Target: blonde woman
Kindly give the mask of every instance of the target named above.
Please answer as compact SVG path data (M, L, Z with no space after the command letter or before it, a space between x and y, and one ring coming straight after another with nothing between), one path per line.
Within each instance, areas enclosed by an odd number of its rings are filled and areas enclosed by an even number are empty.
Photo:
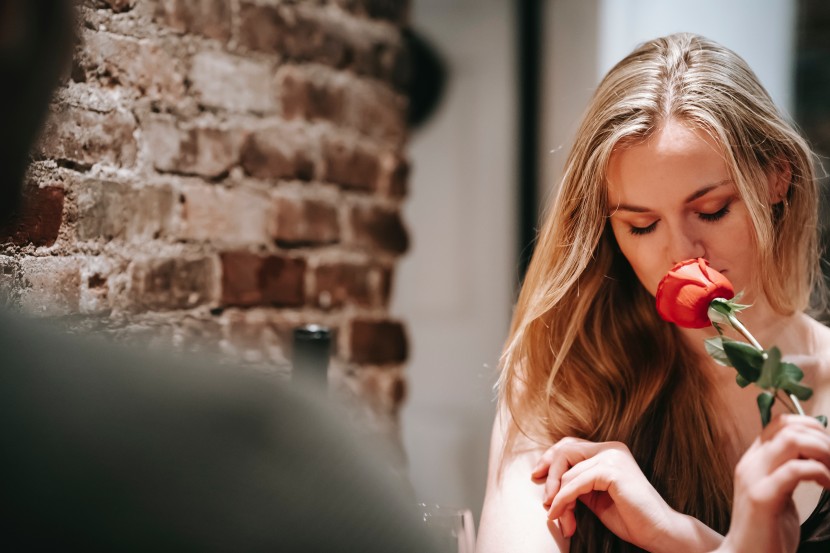
M518 301L504 353L499 388L500 409L493 430L488 484L479 537L479 551L710 551L722 545L732 514L733 476L736 463L761 431L754 390L734 385L734 370L715 365L705 353L703 342L713 331L682 329L661 320L653 304L658 281L676 262L702 256L729 278L751 306L741 317L763 345L777 345L789 359L799 364L815 394L805 407L811 414L830 413L830 330L805 314L813 291L821 289L817 240L818 194L810 148L782 116L745 62L737 54L703 37L683 33L645 43L613 68L599 85L581 125L554 200L546 216ZM804 483L795 490L794 501L800 521L825 516L830 526L830 498L818 484Z

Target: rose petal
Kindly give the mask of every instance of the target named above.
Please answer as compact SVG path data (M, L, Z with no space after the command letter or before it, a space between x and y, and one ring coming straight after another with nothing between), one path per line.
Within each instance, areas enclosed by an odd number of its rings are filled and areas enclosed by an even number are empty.
M734 295L734 288L726 277L709 266L708 261L702 258L683 261L674 266L659 283L656 298L657 311L664 320L688 328L703 328L709 325L708 310L710 302L716 298L731 299Z

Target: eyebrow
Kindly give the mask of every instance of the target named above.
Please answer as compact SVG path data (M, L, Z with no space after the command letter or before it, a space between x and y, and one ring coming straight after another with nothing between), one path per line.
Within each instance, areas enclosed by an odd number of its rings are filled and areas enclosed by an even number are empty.
M707 194L712 190L731 183L732 179L727 179L722 181L709 185L703 187L693 193L684 200L684 203L689 203ZM652 211L651 209L643 207L627 204L619 204L615 207L614 212L619 211L627 211L637 213L647 213Z

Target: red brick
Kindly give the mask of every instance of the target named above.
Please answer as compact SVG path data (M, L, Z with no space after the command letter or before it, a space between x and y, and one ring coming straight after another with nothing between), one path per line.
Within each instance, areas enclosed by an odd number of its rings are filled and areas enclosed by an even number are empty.
M228 188L207 184L187 184L181 188L179 200L181 205L180 216L180 225L174 233L176 237L185 240L208 241L216 244L233 245L263 245L270 242L269 226L272 216L272 208L269 198L263 192L241 188Z
M229 306L243 306L270 305L290 307L302 306L304 302L306 263L304 259L275 256L262 256L247 252L226 252L221 254L222 272L222 304Z
M323 119L338 122L343 118L345 88L342 84L328 78L328 73L321 69L286 65L277 72L276 85L282 107L283 116L287 119L301 118L310 120Z
M399 154L395 153L386 153L381 158L381 173L379 185L379 190L385 195L392 198L401 198L405 197L408 191L408 182L410 170L409 162Z
M242 2L240 8L240 42L245 48L279 54L296 61L313 61L336 67L346 67L350 62L353 55L351 47L337 30L314 17L313 13L305 13L290 6L279 6L259 5L248 2Z
M133 166L136 160L137 146L133 135L136 128L135 119L129 111L119 110L104 113L87 110L73 106L59 105L47 122L38 150L40 155L47 158L66 161L83 166L91 166L98 163L123 167Z
M306 132L301 128L294 126L272 126L253 132L248 136L241 149L241 165L247 174L260 178L269 178L311 180L315 174L315 164L313 160L313 148Z
M272 236L276 243L283 247L294 247L310 245L319 245L337 243L340 239L340 231L337 207L329 202L313 199L285 198L276 198L275 203L275 215Z
M354 206L351 215L351 221L354 243L359 246L366 248L383 250L390 253L403 254L409 247L408 235L398 212L375 206Z
M273 112L276 107L273 79L274 71L271 63L213 51L202 51L193 56L189 79L191 83L190 89L199 103L204 106L232 111L263 113Z
M185 95L184 72L177 60L165 52L158 44L148 41L101 32L86 30L83 35L83 44L74 61L76 67L73 75L77 81L80 75L87 81L96 81L108 86L124 86L134 88L139 95L153 99L165 99L173 103Z
M283 30L286 25L278 7L253 4L244 1L240 6L240 40L242 45L249 49L274 53L280 53Z
M178 125L173 118L161 116L151 116L144 125L144 140L147 146L155 168L159 171L216 178L226 174L239 160L241 143L244 138L241 132L231 129L224 129L207 123Z
M277 73L276 84L284 117L288 119L328 120L337 125L355 130L364 135L385 142L402 143L406 135L406 99L382 84L359 79L351 75L322 67L283 66Z
M365 75L389 82L399 90L405 90L409 75L409 59L402 41L387 28L333 15L332 12L302 3L294 5L261 5L246 1L240 5L240 42L248 49L278 54L293 62L313 62L339 69L349 69L361 75Z
M78 211L77 230L79 240L102 239L143 240L152 239L168 232L171 225L174 203L172 190L167 186L134 188L128 184L91 179L84 182L77 190L76 202Z
M16 245L32 244L36 246L52 246L57 239L62 224L65 192L62 188L51 186L41 188L36 185L29 184L25 187L17 216L10 222L0 227L0 243L12 243Z
M179 32L186 32L199 34L222 41L226 41L230 38L232 21L231 4L228 0L160 0L157 5L156 12L156 18L161 22Z
M381 169L380 161L377 154L357 144L343 140L326 140L323 144L323 154L325 166L324 180L330 182L339 184L345 188L371 192L377 190Z
M412 61L408 53L406 46L403 42L376 42L369 48L360 49L356 52L353 69L357 74L367 75L388 83L395 89L404 93L408 91L411 82L412 72Z
M97 7L104 8L108 8L117 13L127 11L133 8L136 0L95 0L94 3Z
M391 268L379 268L377 274L378 274L377 293L377 301L380 306L388 307L391 296L393 281L393 269Z
M372 270L366 266L342 263L322 265L315 268L314 273L315 286L310 298L314 306L324 309L338 308L346 305L354 305L368 307L373 305L373 289L371 281Z
M30 315L47 317L67 315L78 312L81 285L80 278L79 263L77 259L72 257L29 257L20 260L20 280L19 301L21 309Z
M401 363L407 359L408 353L408 344L403 325L399 322L391 321L363 320L359 319L352 321L350 329L350 361L361 364L375 364L379 365Z
M354 129L362 134L383 142L390 142L394 144L402 144L406 137L406 103L402 96L393 93L384 87L365 83L348 88L349 90L346 101L345 115L340 122L343 126Z
M131 309L136 311L150 309L163 310L186 309L213 302L218 278L218 265L213 257L184 258L180 257L167 257L165 258L149 258L134 260L129 267L130 280L129 299Z

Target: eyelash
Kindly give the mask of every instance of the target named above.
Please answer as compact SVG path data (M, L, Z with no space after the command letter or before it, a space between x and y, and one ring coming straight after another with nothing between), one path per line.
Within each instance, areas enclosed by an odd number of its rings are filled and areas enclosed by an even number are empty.
M699 213L697 214L700 219L707 222L714 222L719 220L725 216L730 212L730 208L731 202L728 202L719 210L713 213Z
M709 222L716 222L729 214L731 202L728 202L719 210L713 213L702 213L698 212L697 215L702 221ZM630 234L637 236L648 235L656 229L657 221L656 221L647 227L639 227L631 226L629 230Z

